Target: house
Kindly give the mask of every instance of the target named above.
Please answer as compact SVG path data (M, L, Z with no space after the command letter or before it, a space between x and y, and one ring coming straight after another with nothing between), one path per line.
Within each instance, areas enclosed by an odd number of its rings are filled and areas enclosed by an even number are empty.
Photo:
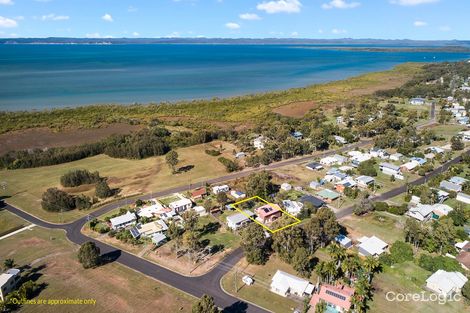
M468 131L463 131L459 132L459 136L461 137L463 141L470 141L470 130L466 130Z
M191 208L193 204L191 200L186 198L179 194L176 195L181 199L169 203L169 207L177 213L180 213L186 211L186 210Z
M289 214L294 215L294 216L299 214L303 207L303 203L297 201L287 200L283 200L282 202L283 206Z
M335 200L339 198L341 195L338 193L328 189L324 189L320 191L315 194L321 198L319 199L321 199L327 203L330 203Z
M349 177L345 179L340 181L335 184L335 189L339 192L344 193L345 189L348 188L355 188L357 184L352 178Z
M335 237L335 241L343 247L346 248L350 248L352 245L352 240L346 236L342 234L339 235Z
M166 223L162 220L157 220L152 222L144 224L139 224L134 227L130 229L131 235L135 238L137 238L141 236L148 237L149 237L156 233L163 233L163 232L168 230L168 227Z
M142 208L138 210L137 214L139 217L143 217L152 218L156 215L160 215L162 213L166 211L166 209L158 200L154 199L153 199L149 201L151 204Z
M437 190L437 197L439 202L441 203L448 199L449 197L449 193L445 191L441 190Z
M292 185L291 185L288 183L282 183L280 189L286 191L290 191L292 189Z
M127 211L127 213L123 215L115 217L110 219L111 227L115 230L127 227L128 226L134 224L137 219L137 217L135 213Z
M343 145L348 143L346 139L344 137L335 135L333 136L335 140L338 144L342 144Z
M271 204L267 204L262 206L255 209L255 212L257 216L257 220L264 224L269 224L273 222L278 219L282 215L282 211L276 206Z
M253 140L253 146L258 149L264 149L265 145L265 144L267 140L264 136L259 136Z
M339 182L348 178L350 177L346 174L339 171L336 171L336 172L329 174L325 175L324 180L325 181L332 183L334 183Z
M279 270L277 270L272 279L270 287L271 291L279 295L286 297L289 295L293 295L301 297L313 294L314 286L307 281L298 277Z
M318 198L311 195L304 195L297 200L304 205L305 205L308 203L313 206L313 207L318 209L319 208L323 207L325 204L326 203L322 200Z
M429 220L432 216L433 211L435 206L431 205L423 204L419 204L414 207L412 207L408 210L407 215L416 219L420 221L425 221Z
M194 202L195 201L202 199L207 195L207 191L206 188L202 187L204 188L199 188L192 191L191 194L191 198Z
M11 269L8 269L4 274L3 272L0 276L0 299L1 301L5 301L5 297L11 292L15 289L21 277L19 269L13 269L15 268Z
M439 147L429 147L428 150L433 153L438 154L442 154L446 151L445 150Z
M240 159L246 157L246 153L244 152L239 152L235 154L235 158Z
M333 312L337 313L350 312L352 299L356 289L343 285L339 285L335 286L328 284L324 284L320 286L319 292L314 294L309 302L310 306L308 313L316 313L316 305L321 301L325 301L327 308L324 312Z
M425 158L417 157L411 157L410 159L411 161L415 161L421 166L427 163L427 160Z
M238 191L232 190L230 193L231 196L236 199L242 199L246 197L246 194L240 191Z
M322 165L326 165L329 166L337 164L340 165L346 162L347 160L347 158L343 156L336 154L332 156L328 156L321 159L320 162Z
M302 132L298 131L296 131L291 134L293 138L298 139L296 140L300 140L304 137L303 136Z
M381 255L385 250L388 246L389 245L377 237L376 236L368 237L364 236L358 240L360 243L358 246L359 251L358 251L360 255L365 256L373 256L375 257Z
M461 186L465 184L465 183L469 180L458 176L455 176L451 178L450 177L449 182L450 182L454 184L461 185Z
M400 153L393 153L395 154L391 154L389 158L391 159L389 160L397 161L401 161L404 157L404 155Z
M468 242L460 249L459 255L456 258L465 270L470 270L470 242L466 241Z
M228 185L219 185L221 186L216 186L212 187L212 191L215 195L216 194L223 192L228 192L230 189Z
M362 176L357 177L355 180L357 184L358 187L363 188L367 188L370 186L375 184L375 180L373 177L369 176L362 175Z
M380 163L379 166L380 171L387 175L394 176L397 178L403 177L402 174L400 167L397 166L390 163Z
M449 191L459 192L462 190L462 186L457 184L451 183L450 181L444 180L440 182L440 188Z
M470 195L469 195L459 192L457 195L456 200L457 200L464 203L469 204L470 204Z
M419 98L414 98L410 99L410 104L413 105L424 105L425 103L425 99L418 97Z
M439 218L443 216L447 216L452 210L453 212L453 208L445 204L438 203L433 205L433 218Z
M199 216L207 216L208 214L206 208L202 206L196 206L192 208Z
M308 164L307 163L306 168L310 170L317 171L322 170L323 168L322 164L321 164L317 162L313 162Z
M233 230L236 230L244 226L252 221L249 217L253 217L255 214L252 212L248 210L244 210L244 214L242 213L237 213L233 215L231 215L226 218L227 224L227 226Z
M167 238L165 234L159 233L155 233L152 237L151 239L153 244L155 244L157 247L161 245L165 242L166 242Z
M373 157L384 159L388 159L390 156L390 154L386 151L383 149L377 148L379 147L375 147L371 149L370 148L369 154Z
M317 189L321 187L321 183L317 181L311 181L309 184L309 188L316 190Z
M447 297L449 297L455 294L460 294L461 289L468 280L462 273L458 272L447 272L443 270L439 270L432 274L426 281L426 288L440 295Z
M419 162L415 160L410 160L410 161L402 165L401 166L400 168L402 172L409 172L420 166Z

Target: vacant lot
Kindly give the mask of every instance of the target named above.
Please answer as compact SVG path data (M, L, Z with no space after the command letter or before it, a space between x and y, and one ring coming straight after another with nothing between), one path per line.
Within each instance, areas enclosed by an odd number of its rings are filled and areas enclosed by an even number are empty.
M74 169L87 169L91 171L99 171L101 176L108 177L111 188L120 188L122 196L138 194L167 189L173 187L187 184L189 189L191 183L202 181L225 174L225 167L214 157L207 155L204 150L213 148L222 144L224 149L223 156L230 157L234 146L224 142L215 142L211 144L201 145L178 149L179 161L178 167L193 166L189 171L173 175L165 160L165 156L154 157L141 160L116 159L101 155L69 163L39 168L0 171L0 180L8 182L6 191L0 190L0 196L8 197L6 201L34 215L46 220L54 222L65 222L73 220L88 213L87 211L71 211L60 214L47 212L42 209L40 203L43 192L49 187L60 187L59 181L61 176L68 171ZM91 184L78 192L93 195L94 188Z
M404 240L403 228L405 223L406 217L402 216L397 216L383 212L375 212L365 216L361 217L353 215L343 218L339 223L346 227L352 238L357 239L363 236L370 236L374 235L380 238L390 244L397 240Z
M416 265L411 262L407 262L402 264L397 264L392 268L386 266L383 272L379 274L374 278L373 285L375 289L373 301L370 304L370 312L390 313L403 312L449 313L452 312L468 312L470 307L465 305L463 301L457 302L450 302L446 304L440 304L435 302L417 301L397 301L391 302L387 300L386 296L387 292L401 293L405 294L410 293L420 293L424 291L425 281L432 273L425 270ZM429 292L426 291L425 295L429 296Z
M158 312L189 312L193 298L174 289L116 263L111 263L96 269L84 270L76 259L77 246L67 241L62 231L55 231L36 228L31 231L23 232L7 239L0 241L0 259L13 258L19 266L29 266L38 271L37 283L47 283L45 289L38 295L42 299L63 299L67 298L96 299L96 306L80 306L54 307L39 305L26 305L21 308L20 312L83 312L156 312L156 307Z
M97 128L67 129L59 132L55 132L48 128L34 128L6 133L0 135L0 155L9 151L16 150L37 149L35 148L65 147L88 143L96 142L109 136L115 134L125 134L142 129L141 125L132 125L121 123L116 123Z

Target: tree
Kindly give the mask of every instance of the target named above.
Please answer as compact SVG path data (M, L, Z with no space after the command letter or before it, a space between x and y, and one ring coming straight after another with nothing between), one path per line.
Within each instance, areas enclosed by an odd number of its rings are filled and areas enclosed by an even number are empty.
M293 256L297 249L305 246L305 233L301 227L290 227L281 231L277 232L272 235L272 247L274 251L278 253L279 257L286 262L290 264ZM273 227L279 228L287 225L289 221L282 219L275 222Z
M59 212L72 210L76 208L75 204L75 200L73 196L67 193L56 188L50 188L43 192L41 205L44 210L52 212Z
M390 252L392 259L394 263L402 263L406 261L412 261L413 259L413 251L412 246L402 241L395 241L390 248Z
M271 181L271 176L268 172L264 171L259 173L254 173L249 176L246 187L246 191L248 196L258 196L264 198L266 198L274 192L274 186Z
M363 267L366 272L368 276L368 282L370 283L372 279L373 274L380 269L380 262L375 258L371 256L367 256L363 263Z
M210 296L205 294L205 295L201 296L203 297L195 303L194 304L192 308L192 313L218 313L220 312L216 305L215 305L213 297Z
M317 212L317 214L310 219L305 225L304 229L306 234L306 241L309 250L312 254L317 245L323 247L333 240L340 232L340 227L336 219L336 216L332 210L328 208L320 208Z
M181 216L184 222L185 229L191 231L195 231L198 225L199 216L198 215L195 211L191 209L192 210L187 210L184 212L183 212Z
M298 274L302 276L307 278L310 277L312 269L312 265L311 258L306 248L304 247L301 247L297 248L292 258L291 263L291 264Z
M260 265L265 264L268 259L269 255L269 245L268 240L265 235L263 230L260 226L255 223L251 223L245 228L241 232L241 246L244 252L244 254L248 263L253 264Z
M227 193L221 192L220 191L217 195L217 201L220 205L221 209L223 209L225 205L228 201L229 200L226 194Z
M182 232L182 231L177 225L177 223L173 222L169 224L167 233L170 240L173 240L181 236Z
M176 172L175 168L179 161L178 158L178 154L176 151L172 150L166 154L165 159L167 163L171 169L173 174L177 173Z
M79 195L74 198L75 203L75 207L80 210L85 210L91 208L92 204L90 197L89 197L85 195Z
M8 259L5 259L3 263L5 271L6 270L10 269L16 266L14 259L10 258L6 258Z
M463 226L467 222L467 218L465 210L461 207L454 208L448 215L452 220L454 225L457 226Z
M326 302L322 300L321 300L316 304L315 309L315 313L324 313L326 311L327 307Z
M346 257L347 256L346 251L346 249L335 242L336 243L331 243L327 248L327 250L332 259L336 262L337 266L340 267L342 262Z
M464 144L461 139L460 136L453 136L451 139L451 146L452 150L456 151L463 150L464 148Z
M105 179L104 179L99 182L98 182L96 186L95 193L98 198L103 198L101 199L107 198L113 195L113 193L106 181Z
M375 164L375 160L371 159L372 160L365 161L360 163L357 169L360 174L374 177L378 175L377 171L374 166Z
M365 197L360 202L360 203L354 206L353 213L358 216L363 215L372 211L374 211L375 207L373 203L369 198Z
M198 233L194 231L188 230L183 235L183 244L188 250L190 257L191 260L194 260L195 252L196 254L199 250L201 245L199 239L200 237Z
M87 242L83 244L82 245L78 252L78 259L79 261L85 269L97 267L101 263L100 248L96 246L97 245L93 242Z

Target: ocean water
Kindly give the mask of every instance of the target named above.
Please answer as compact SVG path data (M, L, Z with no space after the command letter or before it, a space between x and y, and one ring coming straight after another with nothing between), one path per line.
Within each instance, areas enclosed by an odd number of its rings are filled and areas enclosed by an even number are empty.
M115 103L126 104L184 100L231 96L305 86L311 84L341 79L372 71L386 70L401 62L434 62L463 60L470 59L470 53L432 52L377 52L334 50L329 47L314 48L284 45L174 45L169 44L149 45L0 45L0 110L29 110L103 103Z

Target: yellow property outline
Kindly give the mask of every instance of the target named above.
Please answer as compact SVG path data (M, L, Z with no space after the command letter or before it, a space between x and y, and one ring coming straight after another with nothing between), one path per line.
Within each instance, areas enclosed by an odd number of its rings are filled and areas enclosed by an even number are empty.
M271 203L265 200L258 196L254 196L237 202L232 204L233 207L238 211L253 221L260 225L265 229L274 234L275 233L277 232L296 225L302 222L301 221L301 220L290 214L282 209L279 205ZM236 206L239 205L239 204L250 201L255 199L259 200L264 203L268 205L273 206L279 209L282 213L295 220L295 222L291 224L287 225L275 230L273 230L268 227L247 214L241 209Z

